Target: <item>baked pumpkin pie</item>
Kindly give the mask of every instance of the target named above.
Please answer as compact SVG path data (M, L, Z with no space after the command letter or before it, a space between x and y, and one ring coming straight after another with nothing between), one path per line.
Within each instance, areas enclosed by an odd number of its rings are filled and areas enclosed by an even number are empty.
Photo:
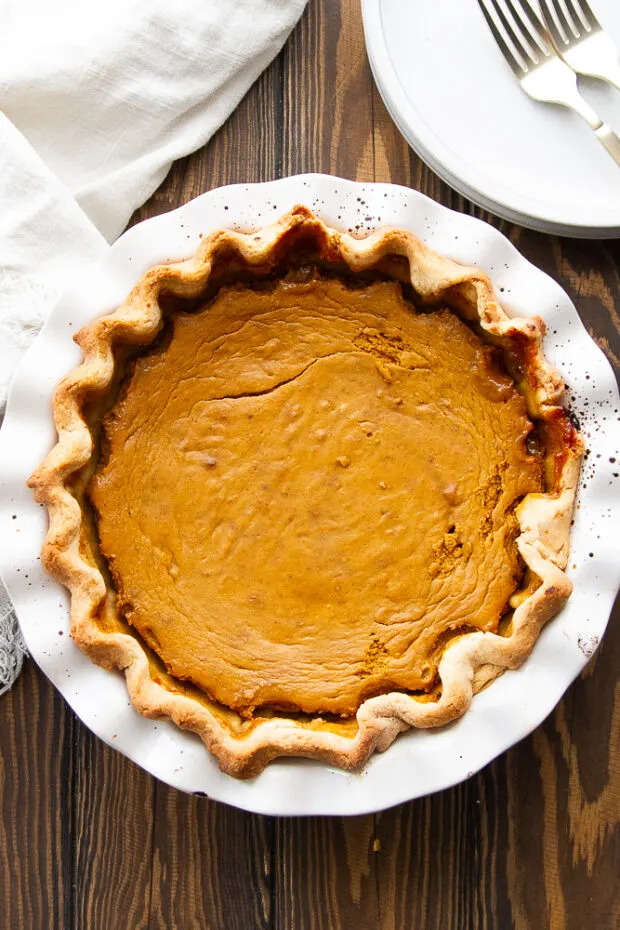
M46 566L72 592L72 636L97 664L124 670L132 703L147 716L165 715L199 734L229 774L251 776L278 755L310 756L352 769L406 728L440 726L464 713L476 691L526 658L543 624L563 606L572 588L564 572L582 444L580 434L561 405L562 381L542 356L543 321L508 317L485 274L437 255L407 231L388 229L361 240L329 228L302 206L273 225L250 235L224 230L206 238L193 258L148 271L119 309L79 331L84 361L57 389L54 408L59 442L29 482L50 510L50 527L43 553Z

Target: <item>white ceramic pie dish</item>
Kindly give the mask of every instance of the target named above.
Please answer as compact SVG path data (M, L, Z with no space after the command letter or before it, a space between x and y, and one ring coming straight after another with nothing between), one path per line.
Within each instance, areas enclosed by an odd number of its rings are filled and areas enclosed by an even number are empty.
M583 327L569 298L553 281L526 261L500 233L478 220L447 210L417 192L387 184L361 184L325 176L307 175L256 185L227 187L211 191L179 209L136 226L119 239L94 277L77 276L17 371L0 437L0 570L13 599L31 654L82 720L97 735L166 783L253 811L272 814L357 814L376 810L444 788L466 778L531 731L544 719L591 656L603 633L620 580L620 541L610 532L620 514L620 478L613 477L620 464L620 400L611 367ZM116 307L145 270L162 261L186 257L196 249L200 236L227 226L249 231L271 221L298 203L304 203L331 225L361 234L389 225L410 229L443 254L486 270L503 293L507 309L523 315L539 312L549 325L546 353L568 381L590 452L584 466L568 571L576 588L566 608L545 628L530 657L518 671L509 672L478 696L463 718L437 731L412 731L399 737L387 753L375 755L359 774L347 773L307 760L278 760L252 781L239 781L223 774L198 738L165 721L147 721L131 708L122 676L96 667L74 646L69 636L68 595L42 570L39 555L47 518L24 484L55 440L50 414L53 389L63 375L79 362L80 353L70 336L87 321Z

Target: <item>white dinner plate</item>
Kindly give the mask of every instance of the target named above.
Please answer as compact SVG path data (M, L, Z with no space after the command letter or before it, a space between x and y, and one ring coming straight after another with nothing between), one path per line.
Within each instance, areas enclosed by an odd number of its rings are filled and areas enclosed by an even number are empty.
M497 47L476 0L362 0L366 43L375 80L388 110L408 142L442 179L479 205L511 221L540 230L564 235L599 238L620 236L620 170L581 118L563 107L532 101L520 88ZM580 90L620 135L620 92L602 82L580 78ZM616 0L590 0L600 20L620 49L620 3Z
M75 280L23 360L15 377L0 438L0 570L12 597L31 654L85 724L102 739L163 781L185 791L200 792L243 809L270 814L356 814L381 809L462 781L535 728L545 718L586 663L602 636L620 579L620 537L610 532L620 519L617 472L620 460L620 401L612 369L583 326L570 300L555 282L523 258L506 238L484 222L446 209L416 191L387 184L361 184L321 175L305 175L262 184L216 188L173 212L145 221L126 232L113 246L97 274ZM167 722L147 720L131 708L122 675L97 668L74 645L69 636L69 600L64 588L45 574L38 558L48 519L25 486L27 477L56 441L51 421L51 397L60 378L80 361L80 352L70 338L80 326L117 306L145 271L158 262L190 256L202 236L225 226L250 231L283 214L298 202L307 205L332 226L358 231L360 237L376 227L395 226L409 229L442 253L487 271L504 294L507 311L525 315L540 312L550 325L545 352L568 379L590 448L576 511L569 572L576 588L565 610L547 625L530 656L519 670L508 672L477 696L463 718L441 729L403 733L384 754L375 754L360 773L350 774L307 760L278 760L255 778L244 782L223 774L198 738Z

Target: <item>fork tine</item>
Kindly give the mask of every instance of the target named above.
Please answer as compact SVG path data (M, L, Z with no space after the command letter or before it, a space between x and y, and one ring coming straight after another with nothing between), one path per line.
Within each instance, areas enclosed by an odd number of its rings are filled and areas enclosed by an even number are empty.
M526 71L529 65L535 65L539 63L524 37L524 28L517 15L513 23L506 14L499 0L490 0L502 25L510 41L525 63Z
M581 0L577 3L572 0L566 0L567 9L571 16L578 31L580 22L588 33L600 26L587 0Z
M488 9L485 0L478 0L481 9L496 42L507 62L518 77L521 77L527 73L527 65L519 61L499 30L494 19ZM503 24L505 17L500 12L495 0L488 0L498 14ZM507 29L508 34L511 34L509 29Z
M548 55L550 52L548 41L545 37L542 24L530 6L527 0L521 0L518 11L513 0L506 0L507 5L515 21L522 29L525 28L527 38L534 41L536 51L536 45L543 54Z
M566 14L559 0L554 0L550 3L545 0L547 7L552 7L560 27L560 32L564 31L565 35L564 44L569 44L573 38L579 38L579 33L575 26L571 23L570 19ZM550 20L553 21L553 16Z
M541 6L546 12L545 21L554 43L559 49L568 46L571 33L566 26L566 35L559 29L554 16L554 12L558 12L558 4L553 0L540 0Z

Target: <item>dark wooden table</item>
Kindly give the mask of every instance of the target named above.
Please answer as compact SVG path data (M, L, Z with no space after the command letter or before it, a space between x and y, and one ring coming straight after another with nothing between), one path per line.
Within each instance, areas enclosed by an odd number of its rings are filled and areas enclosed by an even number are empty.
M245 930L249 928L431 930L506 930L609 930L620 927L620 697L616 680L620 661L620 619L617 609L601 649L547 721L532 735L467 782L451 790L376 815L353 818L278 819L247 814L166 788L86 731L33 663L29 661L15 689L0 701L0 930ZM312 170L362 180L391 181L414 187L454 209L480 216L501 229L528 258L560 282L572 297L591 334L615 366L620 369L620 242L575 241L534 233L489 216L449 189L409 150L392 123L374 87L365 53L358 0L313 0L285 48L209 146L178 163L136 220L171 209L208 189L230 182L259 181Z

